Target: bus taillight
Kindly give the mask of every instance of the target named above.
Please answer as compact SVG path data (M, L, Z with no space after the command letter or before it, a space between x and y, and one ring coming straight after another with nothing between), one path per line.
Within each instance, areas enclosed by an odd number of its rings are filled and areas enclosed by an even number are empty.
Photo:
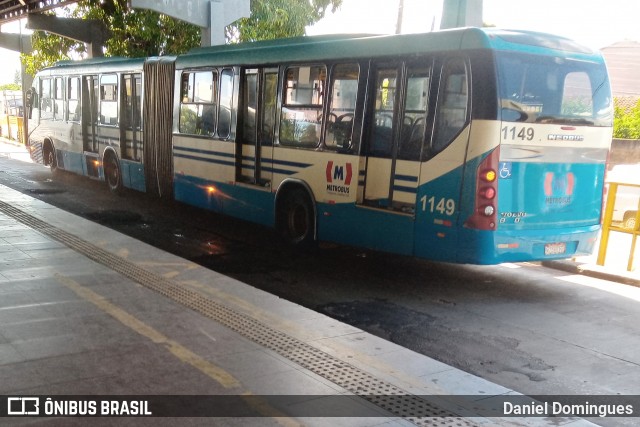
M499 148L495 148L480 164L477 170L476 188L473 214L468 219L465 224L468 227L483 230L496 230L497 206L497 176L499 153Z

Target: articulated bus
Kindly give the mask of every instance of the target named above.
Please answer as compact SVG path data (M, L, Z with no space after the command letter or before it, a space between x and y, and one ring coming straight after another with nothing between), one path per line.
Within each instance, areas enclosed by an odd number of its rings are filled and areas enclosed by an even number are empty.
M530 32L467 28L424 34L384 36L319 36L202 48L174 57L135 59L109 58L60 63L37 74L30 94L28 114L29 143L33 159L46 165L105 181L114 193L126 187L277 228L292 243L305 246L320 240L449 262L485 264L559 258L591 253L600 227L604 175L612 131L612 101L607 72L602 56L564 38Z

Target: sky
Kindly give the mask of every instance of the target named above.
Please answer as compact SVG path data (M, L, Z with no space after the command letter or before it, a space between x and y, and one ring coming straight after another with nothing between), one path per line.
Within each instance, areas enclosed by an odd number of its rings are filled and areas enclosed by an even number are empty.
M534 30L568 37L594 49L599 49L624 40L640 41L640 26L637 21L640 16L640 0L483 0L483 22L500 28ZM322 21L306 30L308 34L339 33L394 33L396 28L398 0L343 0L343 6L334 14L330 14ZM439 28L442 0L404 0L403 32L426 32ZM18 54L0 48L0 84L13 82L16 71L19 67ZM2 26L2 31L17 33L18 28L16 24Z

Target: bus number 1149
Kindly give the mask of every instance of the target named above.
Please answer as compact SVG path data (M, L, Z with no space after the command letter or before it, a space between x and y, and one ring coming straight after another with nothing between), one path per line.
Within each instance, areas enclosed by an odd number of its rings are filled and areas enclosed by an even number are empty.
M420 200L422 204L422 211L428 211L431 213L437 212L443 215L452 216L455 212L455 202L453 199L449 199L441 198L438 201L435 196L428 198L427 196L423 196Z
M515 126L506 126L501 129L502 135L503 140L514 140L518 139L524 141L524 140L531 141L534 139L535 133L534 129L530 127L523 127L519 128Z

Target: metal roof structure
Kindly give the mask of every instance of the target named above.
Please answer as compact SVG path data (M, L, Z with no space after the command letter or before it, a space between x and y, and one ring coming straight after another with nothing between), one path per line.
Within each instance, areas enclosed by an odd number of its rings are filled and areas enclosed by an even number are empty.
M33 13L37 13L72 4L77 2L77 0L0 0L0 25L12 21L27 17L28 14Z

